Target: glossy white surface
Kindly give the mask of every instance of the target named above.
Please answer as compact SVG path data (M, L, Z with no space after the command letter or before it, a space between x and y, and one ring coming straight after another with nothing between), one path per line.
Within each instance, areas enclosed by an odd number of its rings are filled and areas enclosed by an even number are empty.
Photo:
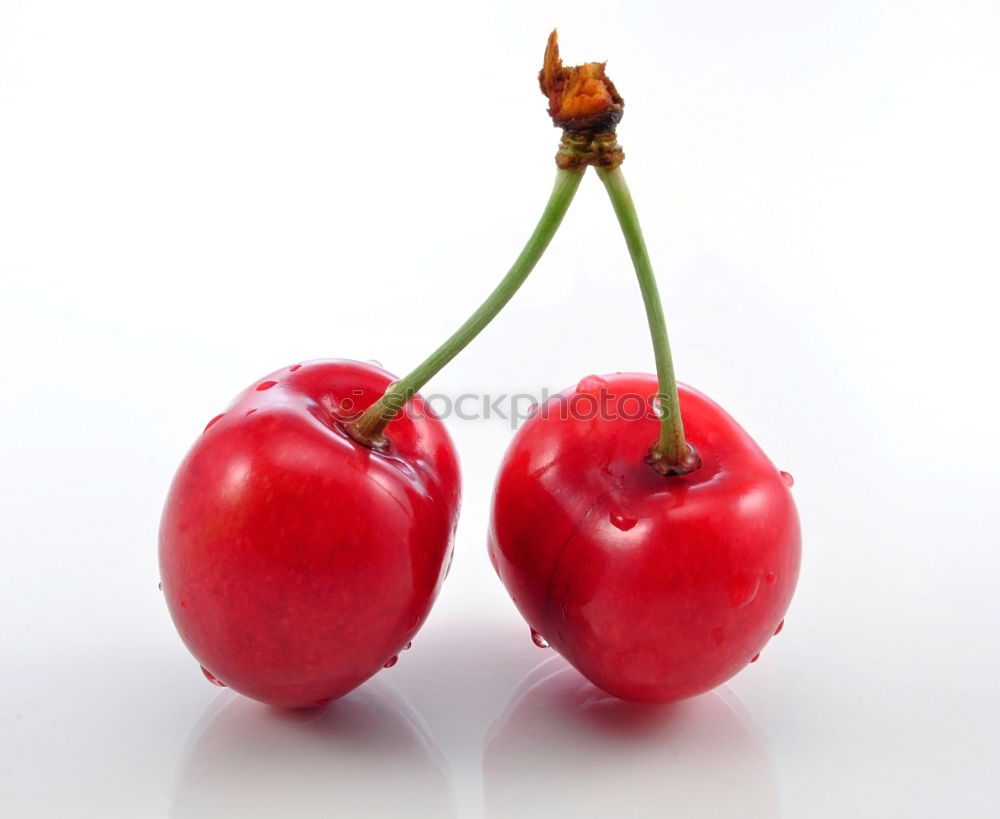
M998 108L1000 10L994 2L618 3L609 20L591 3L341 7L325 4L7 2L0 2L0 331L5 399L0 410L0 625L0 814L13 817L257 816L574 817L989 817L1000 811L998 540L996 328L1000 170ZM559 23L567 61L604 57L629 106L620 130L628 173L661 282L680 376L723 404L795 479L805 539L802 579L785 628L755 663L718 691L672 707L645 708L605 698L549 651L538 650L490 569L483 544L492 478L511 431L502 420L447 420L463 458L465 498L453 570L431 619L399 663L322 713L282 714L209 686L178 640L156 587L155 527L175 464L200 428L254 377L303 358L343 355L408 370L470 312L514 257L548 194L555 139L533 81L548 28ZM589 179L541 266L501 318L424 392L446 394L556 391L589 373L652 367L635 281L600 185ZM403 159L402 121L421 124L409 139L414 161Z

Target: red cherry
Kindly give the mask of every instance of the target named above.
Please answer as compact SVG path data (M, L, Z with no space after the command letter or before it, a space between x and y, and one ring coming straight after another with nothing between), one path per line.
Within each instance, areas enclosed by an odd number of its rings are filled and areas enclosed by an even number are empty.
M581 414L573 410L574 389L554 397L520 428L505 457L495 489L489 544L493 565L527 623L595 685L625 700L668 702L701 693L721 684L749 663L773 635L790 602L799 571L800 535L798 516L786 481L749 435L718 405L694 389L680 385L680 405L687 440L701 457L701 466L686 475L663 477L643 461L660 428L652 400L659 390L655 376L643 374L606 375L606 410ZM645 402L646 413L637 419L634 405Z
M420 628L437 594L449 565L460 497L458 459L446 429L420 397L388 427L388 449L365 448L344 433L335 413L338 407L365 408L381 396L394 377L378 367L352 360L313 361L275 372L248 387L221 416L211 422L181 464L167 499L160 530L160 562L163 589L171 614L183 640L211 680L258 700L279 706L304 707L345 694L390 663Z

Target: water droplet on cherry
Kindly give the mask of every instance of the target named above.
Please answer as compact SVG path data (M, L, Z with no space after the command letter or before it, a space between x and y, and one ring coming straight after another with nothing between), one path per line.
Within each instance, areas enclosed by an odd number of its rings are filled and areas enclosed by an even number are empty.
M221 687L226 687L225 684L210 672L203 666L200 666L202 672L206 679L214 685Z
M302 364L296 364L289 367L289 372L294 372L301 368ZM326 700L327 703L330 700Z
M383 368L383 366L381 362L377 360L373 359L369 359L366 363L367 363L374 366L379 368Z
M384 668L390 668L397 664L398 660L398 655L395 655L385 662Z
M754 663L758 661L761 653L757 653L750 661L750 663Z
M780 471L780 475L783 482L786 486L790 488L794 486L794 479L792 475L788 472L784 471Z
M411 649L412 645L412 641L410 641L403 647L403 651Z
M781 620L773 634L776 636L782 631L784 624L784 620Z
M579 393L597 393L607 388L607 382L602 377L595 375L589 375L580 380L575 391Z
M162 581L160 582L158 582L158 590L162 591L163 586L162 585Z
M549 647L549 643L540 633L533 629L531 629L531 638L533 642L537 647L545 649Z
M773 585L776 581L776 574L772 572L768 572L765 577L766 584Z
M637 522L637 518L623 513L612 512L610 516L610 522L617 528L622 531L628 531L634 527Z
M188 605L187 601L183 600L182 600L180 604L181 607L186 609Z
M752 573L735 574L728 579L727 584L730 600L733 606L742 607L750 604L755 598L759 590L760 578Z
M278 383L275 381L264 381L256 387L256 391L262 391L267 390L271 388Z
M204 432L206 432L223 417L224 413L220 413L211 419L204 428Z

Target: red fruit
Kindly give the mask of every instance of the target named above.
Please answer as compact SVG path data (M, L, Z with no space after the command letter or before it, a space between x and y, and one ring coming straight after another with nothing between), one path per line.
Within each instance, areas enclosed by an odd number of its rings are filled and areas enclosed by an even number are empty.
M246 388L224 414L213 419L180 466L167 499L159 533L162 586L173 619L188 648L212 678L247 696L278 706L307 707L344 695L384 667L413 637L428 614L448 568L460 498L460 481L456 451L443 425L419 397L388 428L389 447L382 451L362 446L345 434L336 417L363 409L379 398L394 377L374 365L344 360L313 361L280 370Z
M663 703L695 695L721 684L749 663L774 634L790 602L799 570L801 529L787 482L749 435L722 408L697 391L680 384L679 398L687 441L698 451L703 465L689 474L664 478L643 461L661 428L651 400L659 391L654 375L619 374L590 380L549 400L518 432L505 457L495 489L489 544L491 560L527 623L595 685L623 699Z

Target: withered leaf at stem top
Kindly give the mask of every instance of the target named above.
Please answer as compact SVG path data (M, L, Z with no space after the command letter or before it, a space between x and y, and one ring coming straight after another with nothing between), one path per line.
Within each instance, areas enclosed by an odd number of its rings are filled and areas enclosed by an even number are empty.
M548 40L543 65L539 75L539 81L542 92L549 100L548 112L556 126L575 134L594 133L612 131L623 116L624 101L605 71L605 63L587 63L580 66L565 67L559 55L557 33L554 29Z

